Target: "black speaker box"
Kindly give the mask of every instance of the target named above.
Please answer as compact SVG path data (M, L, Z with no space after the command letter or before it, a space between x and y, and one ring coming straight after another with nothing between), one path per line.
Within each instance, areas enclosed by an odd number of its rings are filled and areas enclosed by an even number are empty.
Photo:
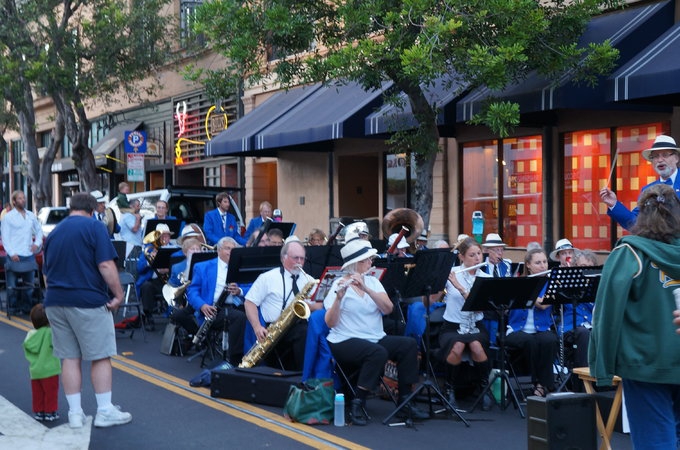
M528 450L597 450L597 438L595 400L593 395L583 394L565 393L563 394L551 394L546 398L530 396L527 403L528 421Z
M255 403L272 406L283 407L287 399L290 386L301 383L301 372L287 371L261 366L252 368L236 368L225 370L212 370L211 375L211 396L216 397Z

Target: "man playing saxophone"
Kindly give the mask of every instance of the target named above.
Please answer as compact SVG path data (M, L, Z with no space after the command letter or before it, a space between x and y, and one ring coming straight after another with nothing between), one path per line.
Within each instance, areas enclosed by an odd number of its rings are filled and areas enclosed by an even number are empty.
M300 270L305 260L305 249L300 241L290 241L283 246L280 254L283 267L272 269L263 273L257 278L246 295L245 309L248 320L259 342L265 341L267 336L267 326L271 323L277 321L282 312L311 279ZM307 326L307 322L302 320L296 320L275 345L275 349L291 349L290 355L285 355L280 351L281 356L290 356L288 364L284 363L285 369L294 370L302 370L303 366ZM310 304L310 310L320 309L322 304ZM275 366L275 360L267 360ZM260 320L260 312L263 319L264 325Z
M206 318L213 318L210 330L228 330L229 361L236 366L243 356L243 339L246 319L243 310L243 290L235 283L226 283L229 261L232 249L239 246L232 237L223 237L216 243L217 258L195 264L192 273L192 280L186 291L188 302L191 308L185 308L177 312L190 310L183 314L188 320L173 315L173 320L185 327L191 334L195 334L199 328L189 314L194 311L199 324L203 323Z

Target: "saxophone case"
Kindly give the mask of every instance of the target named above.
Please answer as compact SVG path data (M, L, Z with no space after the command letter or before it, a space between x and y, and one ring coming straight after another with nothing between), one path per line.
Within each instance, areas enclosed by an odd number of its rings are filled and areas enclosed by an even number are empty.
M216 369L211 372L211 397L222 398L279 407L283 407L287 399L290 387L301 383L301 372L282 370L264 366L257 366L250 368Z

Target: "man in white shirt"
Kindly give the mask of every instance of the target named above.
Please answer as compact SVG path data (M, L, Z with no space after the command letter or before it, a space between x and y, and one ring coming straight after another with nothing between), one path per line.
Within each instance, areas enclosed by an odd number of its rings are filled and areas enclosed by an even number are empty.
M1 230L2 240L7 256L5 264L8 307L13 307L27 313L32 308L33 289L27 291L27 298L22 305L18 304L19 299L17 295L16 286L17 280L20 275L26 285L33 285L35 278L35 271L38 267L35 258L42 245L43 237L41 226L34 213L25 209L26 203L25 194L21 191L14 191L11 198L14 208L6 214L1 223Z
M305 247L298 241L290 241L283 245L281 252L282 267L269 270L258 277L246 295L245 310L247 318L253 329L258 341L264 341L267 335L266 325L278 320L283 310L294 300L297 295L311 279L299 270L305 262ZM303 366L307 325L307 321L297 320L282 337L275 347L279 349L289 347L292 351L292 365L285 369L296 370L302 370ZM311 310L321 309L322 303L317 303L309 306ZM258 312L261 312L265 325L261 324Z

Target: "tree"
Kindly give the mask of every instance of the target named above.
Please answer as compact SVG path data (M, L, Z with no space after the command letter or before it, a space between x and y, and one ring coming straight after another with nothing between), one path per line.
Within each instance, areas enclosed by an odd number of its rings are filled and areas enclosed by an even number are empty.
M17 114L22 138L28 158L28 176L38 208L51 200L50 167L65 137L72 146L74 164L78 172L82 190L89 191L96 187L96 166L89 142L91 124L87 114L87 107L98 102L109 105L121 97L128 102L141 102L153 94L160 85L154 76L157 70L168 61L173 30L170 25L173 15L165 9L170 0L79 0L4 0L0 9L3 19L0 25L0 52L3 56L0 72L5 98L12 103ZM40 164L35 139L35 112L33 108L36 92L41 97L51 97L56 108L55 126L50 147Z
M607 43L596 43L586 48L578 48L576 43L589 19L604 6L614 6L619 0L596 0L541 2L533 0L345 0L327 1L305 0L216 0L206 3L198 10L197 31L205 34L208 44L225 56L229 63L220 71L191 70L190 77L203 80L209 92L218 96L233 91L240 81L252 84L278 82L284 89L302 83L334 80L357 81L366 89L378 89L383 80L392 80L397 88L406 94L414 115L419 124L416 129L397 131L389 141L395 152L407 151L415 156L417 175L414 194L414 207L428 224L432 203L432 175L436 154L439 150L439 135L436 124L437 109L426 101L424 89L445 75L454 81L456 76L472 87L484 85L496 90L523 79L533 70L552 75L572 67L586 82L593 82L598 74L612 69L618 53ZM519 121L519 106L508 102L492 101L476 119L503 136Z

